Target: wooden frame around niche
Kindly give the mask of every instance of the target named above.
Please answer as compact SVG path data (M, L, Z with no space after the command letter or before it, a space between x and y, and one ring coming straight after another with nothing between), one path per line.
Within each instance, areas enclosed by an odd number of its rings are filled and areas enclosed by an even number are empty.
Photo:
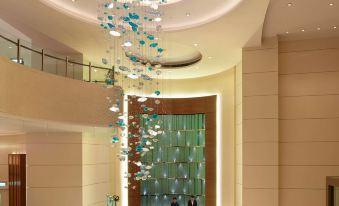
M212 206L216 205L216 145L216 111L217 95L213 96L191 98L163 98L159 99L161 103L158 105L154 104L156 99L150 98L147 101L147 106L156 110L151 113L156 113L160 115L172 115L205 114L206 119L205 121L206 133L205 150L206 172L205 201L208 205ZM135 189L129 188L128 194L129 206L140 206L141 201L140 194L140 182L134 180L130 177L129 182L137 188ZM137 102L137 97L128 96L129 101L128 108L129 115L144 114L144 112L141 106L144 103ZM136 165L131 162L138 161L140 157L138 156L128 158L132 161L127 165L129 173L135 173L138 169ZM137 129L130 128L129 132L133 134L138 132ZM128 141L131 143L137 141L132 138ZM134 119L129 121L130 124L138 119ZM134 151L135 148L131 147Z
M335 196L334 192L335 187L339 187L339 176L334 176L332 177L326 177L326 188L327 192L326 197L326 205L329 206L335 206L334 204L334 200Z

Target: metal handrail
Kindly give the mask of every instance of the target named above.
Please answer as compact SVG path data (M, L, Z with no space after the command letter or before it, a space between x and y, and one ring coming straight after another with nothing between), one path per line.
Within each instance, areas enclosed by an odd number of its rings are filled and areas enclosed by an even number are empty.
M12 43L16 44L17 42L14 41L0 34L0 37Z
M21 47L36 53L41 54L43 53L39 51L38 51L23 45L20 45Z
M113 71L113 75L115 73L114 68L114 66L111 68L93 65L90 61L88 64L81 63L73 60L69 60L69 58L67 55L65 58L57 57L47 53L45 53L44 49L41 49L40 51L21 44L19 39L16 40L18 41L14 41L0 34L0 38L1 38L17 46L17 56L16 58L18 63L20 63L21 53L21 48L23 48L35 53L41 55L41 71L44 71L44 62L45 57L48 57L57 60L66 62L65 63L65 77L68 77L67 73L68 69L68 64L72 64L85 67L88 67L89 71L88 81L85 82L91 82L100 83L105 81L100 81L96 80L92 81L92 69L97 69L109 71Z

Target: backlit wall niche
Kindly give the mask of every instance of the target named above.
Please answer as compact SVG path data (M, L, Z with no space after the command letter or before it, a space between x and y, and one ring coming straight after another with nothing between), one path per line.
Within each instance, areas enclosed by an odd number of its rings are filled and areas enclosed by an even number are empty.
M141 158L141 162L154 165L150 172L152 178L141 182L140 193L142 206L147 206L170 205L172 197L176 196L180 205L186 205L191 195L195 195L199 205L205 206L205 114L194 114L192 115L160 115L159 117L162 121L162 126L165 132L159 136L159 141L154 144L154 149ZM141 125L146 129L155 125L148 125L145 121L141 120Z

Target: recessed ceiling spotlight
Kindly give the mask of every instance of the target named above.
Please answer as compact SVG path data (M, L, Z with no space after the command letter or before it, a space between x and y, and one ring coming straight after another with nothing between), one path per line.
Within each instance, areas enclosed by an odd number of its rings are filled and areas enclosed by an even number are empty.
M337 29L337 26L334 26L333 29Z
M70 0L74 3L78 0Z
M208 59L212 59L214 57L209 56Z
M320 30L322 29L319 27L317 27L318 32Z
M305 29L300 30L303 32L305 32Z
M196 47L199 45L196 43L193 45Z
M12 49L12 46L7 47L10 49Z
M288 3L287 6L290 7L294 4L291 3Z
M188 11L186 14L187 18L188 17L191 15Z
M334 6L334 3L330 2L332 3L329 3L329 6Z
M289 34L289 31L284 32L287 34Z

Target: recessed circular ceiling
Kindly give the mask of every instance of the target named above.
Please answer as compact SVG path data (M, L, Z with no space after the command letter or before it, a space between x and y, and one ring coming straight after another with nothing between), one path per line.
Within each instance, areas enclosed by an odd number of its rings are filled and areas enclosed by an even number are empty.
M185 29L201 25L217 19L230 11L238 5L243 0L171 0L167 0L167 3L160 6L159 10L165 14L162 20L162 28L167 31ZM70 0L39 0L44 4L66 14L84 21L97 24L98 23L97 18L99 3L95 0L78 0L74 1Z
M141 56L139 57L142 63L147 64L145 63L149 63L153 65L161 64L162 69L174 69L182 67L190 66L198 62L202 59L202 54L196 48L182 44L177 43L173 42L167 42L166 45L166 52L159 58L153 58L155 57L151 55L147 55ZM131 50L127 51L126 52L126 56L129 56L134 53L135 53L132 48Z
M151 5L153 3L157 3L161 2L161 4L169 4L176 3L180 1L183 1L181 0L171 0L164 2L161 0L140 0L141 3L146 6L149 5ZM117 2L128 3L135 1L136 0L116 0ZM72 1L76 1L78 0L74 0Z

